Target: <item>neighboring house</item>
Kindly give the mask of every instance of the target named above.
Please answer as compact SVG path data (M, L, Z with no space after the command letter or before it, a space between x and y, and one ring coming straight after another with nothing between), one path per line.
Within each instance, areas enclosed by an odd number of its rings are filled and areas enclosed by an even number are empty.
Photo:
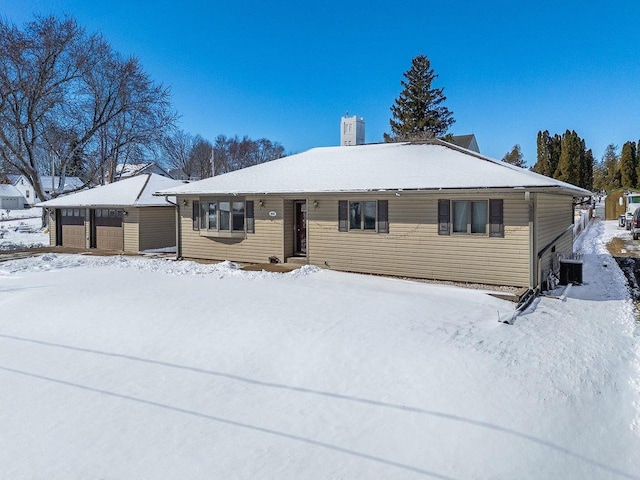
M168 172L171 177L177 180L192 181L196 181L201 180L201 176L195 176L193 175L189 176L181 169L170 169Z
M132 252L176 246L176 214L175 205L163 197L152 196L154 191L175 187L183 183L154 174L144 174L121 181L53 199L36 205L47 208L50 213L50 241L52 245Z
M171 174L155 162L145 162L147 163L131 164L117 164L115 174L117 181L139 175L148 174L154 174L170 178L174 178Z
M453 144L471 151L478 153L480 153L480 151L474 134L470 134L466 135L459 135L450 137L449 142Z
M557 265L558 255L572 253L574 198L591 195L589 191L475 153L440 140L426 142L374 144L357 146L319 148L160 192L177 196L180 213L178 253L181 257L256 263L266 262L275 257L282 261L306 263L338 270L396 276L537 288Z
M36 196L34 188L28 178L21 174L16 174L12 175L6 175L12 184L19 190L26 200L29 206L32 206L40 200ZM60 181L60 177L42 176L40 178L42 187L46 195L51 195L55 188L57 189ZM65 177L65 181L62 190L63 194L67 192L76 190L82 187L84 183L79 177Z
M0 184L0 210L14 210L21 209L28 207L28 203L22 194L15 186L8 184Z

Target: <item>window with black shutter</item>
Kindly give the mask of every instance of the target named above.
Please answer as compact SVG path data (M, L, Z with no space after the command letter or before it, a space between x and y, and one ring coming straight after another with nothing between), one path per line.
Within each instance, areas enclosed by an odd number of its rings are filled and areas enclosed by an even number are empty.
M339 201L338 204L339 228L339 232L347 232L348 230L349 220L348 201Z
M378 210L377 214L378 218L377 217L378 223L378 233L389 233L388 208L388 200L379 200L378 203Z
M493 199L489 201L489 221L490 225L489 234L492 237L504 237L503 203L503 199Z
M450 235L450 200L440 199L438 201L438 235Z
M246 228L247 233L255 233L254 205L254 201L245 201L246 223Z
M198 201L193 201L192 204L192 219L193 225L192 229L196 231L200 229L200 202Z

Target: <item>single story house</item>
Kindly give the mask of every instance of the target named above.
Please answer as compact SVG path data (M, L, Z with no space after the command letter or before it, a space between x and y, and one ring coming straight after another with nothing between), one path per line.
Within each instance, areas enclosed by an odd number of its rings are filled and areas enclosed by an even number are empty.
M7 176L11 183L19 190L26 200L26 202L30 207L40 201L36 196L34 188L29 179L25 176L21 174L12 174ZM54 190L58 189L60 181L60 177L56 176L41 176L40 178L42 187L45 194L50 195ZM65 177L64 184L62 187L62 194L66 193L70 191L76 190L82 187L84 183L79 177Z
M169 198L153 196L153 192L164 189L173 188L184 183L155 174L144 174L121 181L53 199L36 205L47 208L50 213L50 241L51 245L133 252L160 248L176 246L176 206Z
M14 186L10 184L0 184L0 209L5 210L12 210L23 209L28 206L27 201L21 192Z
M574 199L591 195L589 191L479 154L436 139L424 142L373 144L343 147L323 147L159 192L176 196L179 209L177 253L179 257L257 263L273 260L304 263L345 271L408 277L535 288L545 282L548 274L557 267L559 254L571 254L573 242Z

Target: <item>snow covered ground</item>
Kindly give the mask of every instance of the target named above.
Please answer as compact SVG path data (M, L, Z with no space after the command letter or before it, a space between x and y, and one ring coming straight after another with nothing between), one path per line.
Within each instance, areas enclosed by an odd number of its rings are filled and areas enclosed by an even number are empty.
M12 250L20 248L31 248L49 245L49 235L42 229L41 208L33 208L26 210L11 210L7 218L6 211L1 211L0 226L0 251L5 250Z
M584 285L571 287L562 299L542 297L511 326L497 322L512 315L514 305L474 290L321 270L308 266L287 274L241 271L232 263L209 265L150 258L47 254L40 257L0 263L0 478L15 479L374 479L635 479L640 478L640 337L622 273L604 247L607 238L624 234L613 222L594 222L576 245L584 254Z

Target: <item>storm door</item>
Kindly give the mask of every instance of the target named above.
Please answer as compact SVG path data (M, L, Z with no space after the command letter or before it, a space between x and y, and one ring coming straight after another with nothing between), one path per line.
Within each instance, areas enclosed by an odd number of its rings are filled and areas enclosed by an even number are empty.
M294 201L294 219L295 243L294 254L300 256L306 256L307 252L307 227L306 223L307 217L307 205L306 201Z

